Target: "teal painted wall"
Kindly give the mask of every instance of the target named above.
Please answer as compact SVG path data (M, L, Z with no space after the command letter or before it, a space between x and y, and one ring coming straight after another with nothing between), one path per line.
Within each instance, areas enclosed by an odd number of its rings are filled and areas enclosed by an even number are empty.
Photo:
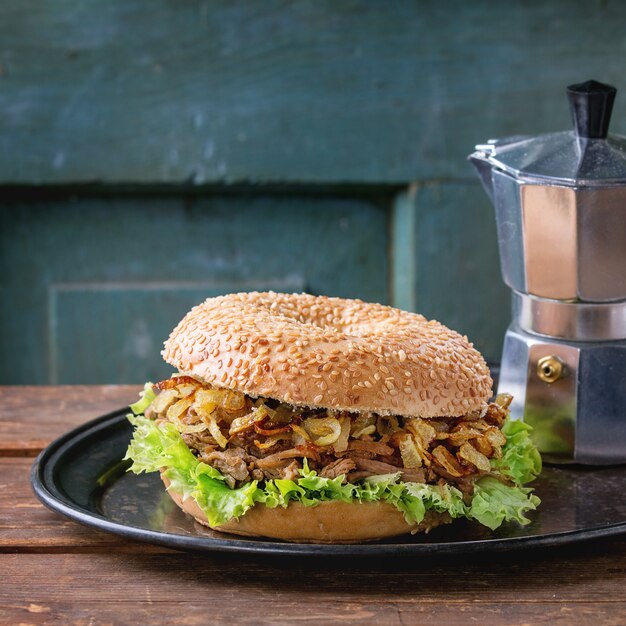
M510 320L509 291L500 279L495 224L492 208L486 201L483 189L478 181L416 183L396 198L392 215L392 262L394 269L392 276L393 302L399 307L420 312L468 335L480 350L492 361L499 360L503 335Z
M380 182L406 184L416 179L472 177L463 159L472 146L490 136L543 132L568 128L570 119L563 95L564 85L591 77L623 85L626 53L626 8L621 0L553 0L549 2L466 0L261 0L59 0L43 4L36 0L2 0L0 10L0 181L12 183L118 182L192 184L283 181L302 183ZM617 98L615 130L626 131L626 98Z
M3 382L63 383L136 382L168 374L159 354L164 339L187 310L207 297L235 291L268 289L317 293L386 301L388 276L386 211L367 200L331 197L258 195L238 197L214 195L183 199L157 196L59 198L53 201L16 200L0 206L0 243L2 266L11 270L2 274L2 318L0 341L3 355L11 355L0 364Z
M65 0L43 4L30 0L6 0L0 4L0 366L0 383L135 382L163 374L158 348L177 318L203 296L234 290L273 287L379 300L422 312L467 333L488 358L497 361L509 313L508 292L501 284L492 210L465 158L475 144L495 136L541 133L570 126L564 86L593 77L626 90L626 4L615 0L556 0L549 3L433 0L381 2L374 0L263 1ZM618 93L612 131L626 133L626 97Z

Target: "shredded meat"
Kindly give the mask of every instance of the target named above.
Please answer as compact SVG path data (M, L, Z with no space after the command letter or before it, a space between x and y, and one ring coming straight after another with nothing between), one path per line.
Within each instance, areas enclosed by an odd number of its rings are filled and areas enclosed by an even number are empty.
M414 468L410 469L393 465L379 461L357 457L353 457L355 463L357 468L368 473L368 475L377 475L401 472L405 481L412 482L425 482L425 473L423 469L419 468Z
M246 461L246 457L248 456L242 448L232 448L222 451L215 451L202 455L202 460L220 471L225 475L227 484L231 487L235 485L237 481L243 482L248 480L249 476L248 467Z
M412 468L410 469L406 468L402 468L402 477L404 481L409 482L415 482L422 483L426 482L426 472L421 468Z
M351 471L356 468L356 463L351 458L342 458L330 463L321 470L320 475L327 478L333 479L341 475L346 475Z
M319 454L305 446L299 446L297 447L275 453L256 461L257 468L266 469L270 469L279 466L283 460L289 458L304 457L311 458L316 460L319 459Z
M387 474L402 471L403 468L379 461L357 457L353 457L356 467L360 470L368 471L374 474Z
M157 384L154 389L160 392L145 412L146 417L175 425L187 445L198 458L221 472L229 486L234 487L252 480L297 479L305 462L322 477L333 478L344 476L349 483L384 474L401 473L402 481L435 484L453 484L466 495L472 494L475 479L490 473L490 459L502 457L502 447L507 441L500 429L508 413L509 396L498 396L494 402L464 416L431 419L396 416L381 417L371 413L356 414L298 407L263 398L252 398L234 391L214 389L187 376L179 376Z
M353 483L357 482L365 478L377 475L373 472L363 471L352 471L347 476L347 481Z
M292 480L298 479L300 467L297 461L294 460L287 466L283 469L283 473L282 478Z
M189 433L182 435L183 441L191 448L208 452L213 450L218 447L212 436L204 433Z
M348 450L363 452L372 455L372 458L378 455L383 456L388 456L393 455L394 449L387 445L382 443L363 440L351 440L348 445Z
M262 470L254 468L251 472L251 476L253 480L261 481L265 479L266 477L266 472L265 474Z
M406 482L413 482L422 483L427 482L427 472L420 468L416 469L412 469L390 466L394 468L393 471L383 472L371 470L359 470L350 472L347 476L347 480L350 482L356 482L368 477L381 475L383 473L391 473L400 472L402 476L402 480Z
M292 480L298 478L300 467L297 461L293 460L285 460L280 466L276 466L268 469L258 470L256 471L261 471L265 479L288 479Z

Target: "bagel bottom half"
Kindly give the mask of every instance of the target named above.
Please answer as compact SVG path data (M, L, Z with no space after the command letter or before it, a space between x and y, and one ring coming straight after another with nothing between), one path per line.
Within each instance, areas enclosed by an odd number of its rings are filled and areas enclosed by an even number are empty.
M391 504L384 502L349 503L341 501L324 501L315 506L306 506L292 501L287 508L271 508L260 505L255 506L237 520L233 519L219 526L212 526L203 512L193 498L187 498L184 502L180 495L169 489L170 481L161 472L161 476L171 498L186 513L190 515L198 522L216 531L247 536L265 537L303 543L353 543L381 539L411 533L426 532L439 525L451 522L450 515L429 510L420 524L408 525L402 513Z

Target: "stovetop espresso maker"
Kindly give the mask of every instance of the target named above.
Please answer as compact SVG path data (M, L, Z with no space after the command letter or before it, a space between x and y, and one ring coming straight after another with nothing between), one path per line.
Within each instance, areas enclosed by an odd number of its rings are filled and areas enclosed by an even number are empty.
M512 413L534 426L534 438L547 461L592 464L626 463L626 137L607 134L616 88L592 80L566 88L575 130L531 137L515 136L478 145L469 157L495 207L502 275L505 283L512 289L512 321L505 335L498 390L514 394Z

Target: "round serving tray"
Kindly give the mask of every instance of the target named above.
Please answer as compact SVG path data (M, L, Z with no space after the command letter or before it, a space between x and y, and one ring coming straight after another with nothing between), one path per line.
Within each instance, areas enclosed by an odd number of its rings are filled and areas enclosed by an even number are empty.
M196 523L176 506L165 492L158 474L136 475L126 471L128 464L123 459L133 430L125 417L129 409L124 408L89 422L60 437L43 451L32 465L31 478L35 493L46 506L82 524L126 537L178 549L270 554L360 556L439 554L456 554L480 551L499 551L557 545L626 532L626 466L587 468L569 466L547 467L533 485L542 502L538 510L531 513L532 523L524 527L507 523L494 532L478 524L462 520L435 529L428 534L409 535L391 540L357 544L301 544L239 537L215 532Z

